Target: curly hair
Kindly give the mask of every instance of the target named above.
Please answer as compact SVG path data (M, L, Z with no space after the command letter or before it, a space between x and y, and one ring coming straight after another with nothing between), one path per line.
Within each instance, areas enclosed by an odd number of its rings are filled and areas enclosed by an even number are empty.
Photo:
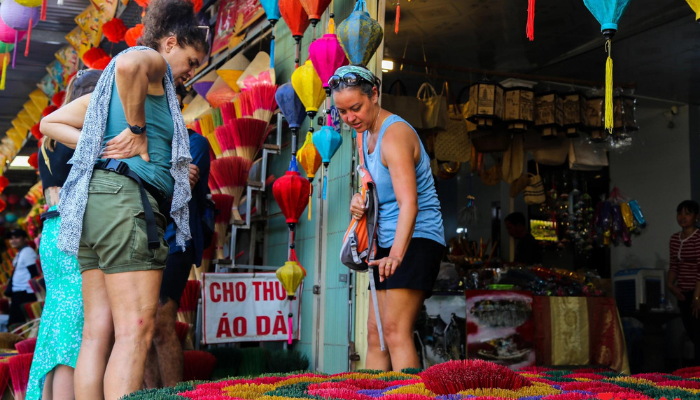
M197 50L205 53L209 53L209 45L207 41L207 34L208 30L200 27L193 8L193 3L188 0L152 0L150 3L144 19L145 28L142 36L137 43L160 51L160 41L164 38L170 36L175 36L180 47L192 46Z

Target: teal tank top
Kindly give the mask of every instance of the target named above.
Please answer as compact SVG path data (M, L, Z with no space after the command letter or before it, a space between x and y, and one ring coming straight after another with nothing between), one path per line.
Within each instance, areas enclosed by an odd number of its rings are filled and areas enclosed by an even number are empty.
M387 128L395 123L406 123L417 136L414 128L398 115L390 115L383 123L378 136L376 145L372 154L368 154L367 145L367 132L363 132L363 149L365 165L377 187L379 203L378 238L380 247L388 248L393 245L399 214L399 209L389 170L381 161L381 147L384 134ZM439 201L437 195L431 170L429 158L421 142L421 155L420 160L415 169L416 174L418 201L418 211L413 238L420 238L431 239L445 246L443 221Z
M172 144L174 129L174 123L170 112L166 95L161 96L147 95L145 103L145 111L150 162L146 162L139 155L122 161L128 164L129 168L143 180L159 190L165 198L172 198L174 186L174 180L170 173L172 152ZM108 116L103 142L103 148L108 141L120 134L128 126L115 82L113 87Z

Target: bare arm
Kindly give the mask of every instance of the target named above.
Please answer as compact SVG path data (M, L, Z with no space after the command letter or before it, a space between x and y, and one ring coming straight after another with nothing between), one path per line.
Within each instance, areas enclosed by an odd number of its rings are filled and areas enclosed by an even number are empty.
M416 176L415 172L416 156L419 152L420 146L417 137L406 124L393 124L384 134L381 158L387 163L399 208L399 213L395 236L390 255L384 259L375 261L372 265L377 265L381 281L391 276L400 265L411 240L415 227L416 218L418 213L418 200Z
M83 125L87 109L92 95L88 94L71 102L45 117L41 121L40 129L42 134L63 144L70 148L75 149L77 145Z

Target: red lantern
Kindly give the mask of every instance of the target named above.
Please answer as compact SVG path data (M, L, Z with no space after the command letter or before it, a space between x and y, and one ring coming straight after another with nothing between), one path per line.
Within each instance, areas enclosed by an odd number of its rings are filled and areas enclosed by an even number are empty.
M87 67L92 68L94 63L105 57L109 57L107 53L103 49L98 47L94 47L84 53L83 58L82 56L83 61Z
M45 117L57 110L59 108L55 105L48 105L42 112L42 116Z
M203 0L191 0L195 13L199 13L201 11L203 4Z
M118 18L114 18L109 21L103 24L102 29L103 29L103 33L108 40L113 43L118 43L124 40L127 29L122 19Z
M6 208L6 202L1 199L0 200L0 212L3 212Z
M31 131L32 135L38 140L40 140L43 136L43 135L40 130L40 123L39 125L38 123L33 126L32 125Z
M143 8L147 8L150 2L150 0L135 0L138 5Z
M55 106L60 107L62 106L65 99L66 93L65 91L60 91L53 95L52 100L52 102Z
M8 179L4 176L0 176L0 192L6 188L9 184L10 183Z
M308 14L310 23L315 27L319 21L323 13L328 7L332 0L300 0L301 3L306 13ZM333 12L331 9L331 13Z
M286 222L290 225L290 230L297 223L308 203L308 197L310 189L310 184L308 180L301 177L297 169L296 160L293 158L289 169L284 176L277 179L273 185L273 194L282 212L286 218Z
M310 23L308 15L302 6L299 0L279 0L279 5L280 13L287 24L296 42L295 64L295 68L298 68L300 60L301 42L304 32L308 27Z
M92 68L98 70L104 70L109 64L112 60L112 57L104 57L92 63Z
M136 46L139 38L143 35L144 25L142 24L137 24L137 25L127 30L125 36L125 40L128 46L132 47Z
M28 164L34 168L34 169L38 169L38 154L39 153L35 152L31 154L28 159Z

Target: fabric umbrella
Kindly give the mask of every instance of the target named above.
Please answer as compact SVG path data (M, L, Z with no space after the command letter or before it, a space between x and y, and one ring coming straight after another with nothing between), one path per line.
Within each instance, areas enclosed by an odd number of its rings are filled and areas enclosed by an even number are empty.
M606 62L605 109L605 128L612 134L614 126L613 99L613 62L611 56L612 39L618 28L618 22L627 7L629 0L584 0L584 3L591 13L601 25L601 30L605 39L605 46L608 56Z
M308 15L301 4L299 0L279 0L279 8L281 16L283 17L289 28L296 42L295 64L295 68L299 68L301 45L301 40L310 23Z
M696 21L700 22L700 0L686 0L692 9L696 14Z
M303 269L296 260L288 260L284 265L276 270L277 279L281 282L287 293L287 297L289 302L289 307L288 322L289 326L288 331L288 344L292 345L293 329L293 322L292 301L296 295L297 290L306 275Z
M25 56L28 56L32 28L38 24L41 12L40 8L33 8L22 6L14 0L3 0L0 6L0 16L6 25L15 30L14 50L13 59L13 69L15 65L16 53L16 47L20 39L19 31L27 31L27 41L25 49Z
M306 116L305 110L303 104L296 93L291 83L287 83L280 86L275 94L275 98L279 107L288 123L292 133L292 155L295 156L297 151L297 137L300 128Z
M323 186L323 199L326 200L327 188L327 169L331 159L340 147L343 141L342 136L334 129L328 126L324 126L319 131L314 133L312 138L314 146L315 146L322 158L324 169L323 173L324 177Z
M313 180L322 163L322 158L313 143L313 134L310 130L307 134L305 141L299 150L296 156L298 162L306 172L307 178L311 184L311 188L309 195L308 220L311 220L312 197L313 187Z
M279 0L259 0L271 25L273 31L271 36L270 53L270 68L274 68L275 46L275 32L276 24L281 17L279 5Z
M337 33L340 44L345 52L351 64L358 64L367 65L372 56L378 48L383 38L383 30L378 22L372 18L366 10L366 5L365 0L358 0L354 7L354 11L343 21L338 26Z

